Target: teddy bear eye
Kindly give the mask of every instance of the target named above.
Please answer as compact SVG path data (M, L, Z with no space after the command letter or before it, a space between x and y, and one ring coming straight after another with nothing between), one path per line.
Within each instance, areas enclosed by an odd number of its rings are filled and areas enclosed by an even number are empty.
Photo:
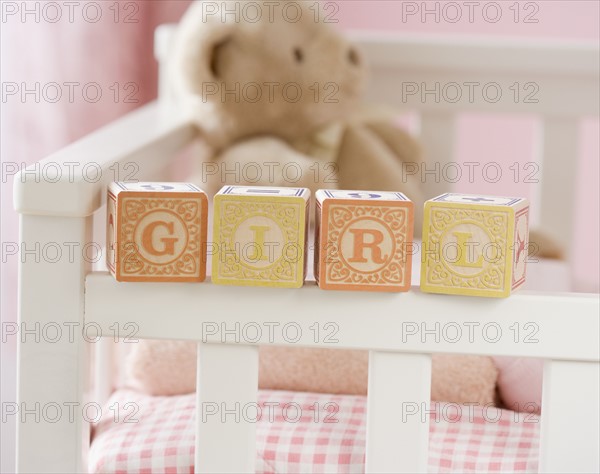
M354 48L350 48L348 52L348 60L352 65L357 66L358 66L359 62L359 56L357 52Z
M304 55L301 49L296 47L293 51L294 59L299 63L303 62L304 56Z

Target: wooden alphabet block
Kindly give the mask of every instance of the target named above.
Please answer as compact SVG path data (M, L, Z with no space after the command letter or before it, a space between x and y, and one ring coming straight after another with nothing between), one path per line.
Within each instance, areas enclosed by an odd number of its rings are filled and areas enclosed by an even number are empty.
M133 281L156 282L162 281L197 282L203 281L206 275L207 225L207 198L205 193L194 185L186 183L158 183L142 182L136 183L114 182L108 186L107 211L107 266L118 281Z
M421 281L421 290L426 292L493 297L505 297L525 283L526 263L528 255L528 235L529 205L527 199L471 195L447 193L426 202L424 218Z
M303 285L306 269L306 242L308 222L308 206L310 190L303 188L225 186L214 196L214 215L212 273L212 281L218 284L252 286L264 286L290 288L297 288Z
M414 209L413 204L404 194L395 192L320 190L316 194L317 205L315 247L315 277L320 288L334 290L352 290L396 292L409 290L411 283L412 248Z

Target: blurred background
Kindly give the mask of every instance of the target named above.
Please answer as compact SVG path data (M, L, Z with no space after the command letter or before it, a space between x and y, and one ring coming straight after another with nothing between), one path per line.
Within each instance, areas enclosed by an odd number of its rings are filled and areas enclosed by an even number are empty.
M156 97L157 67L153 54L153 33L158 24L177 22L190 1L154 1L106 2L2 2L1 62L2 100L1 131L2 184L1 193L1 307L3 323L16 321L17 273L17 256L6 254L6 244L18 242L18 218L12 207L12 168L23 168ZM449 2L341 1L325 2L342 30L375 30L401 34L498 37L513 40L531 38L570 42L599 42L600 1L502 1L502 17L493 23L483 14L484 2L469 16L465 2L456 2L465 11L458 22L423 14L406 15L407 7L435 11ZM574 291L598 292L600 284L599 223L599 123L597 118L584 118L580 128L582 146L578 156L565 156L565 166L578 166L576 231L577 243L573 247L572 283ZM535 121L529 116L509 117L465 115L460 117L457 150L458 161L496 161L508 169L512 163L531 161L536 148ZM2 402L15 400L15 339L7 336L2 328ZM14 472L14 420L3 421L0 472ZM530 185L506 175L494 186L494 194L532 196ZM480 178L471 183L464 179L454 185L454 190L486 194L486 183ZM38 92L50 83L61 85L62 96L56 101ZM16 86L20 93L11 94Z

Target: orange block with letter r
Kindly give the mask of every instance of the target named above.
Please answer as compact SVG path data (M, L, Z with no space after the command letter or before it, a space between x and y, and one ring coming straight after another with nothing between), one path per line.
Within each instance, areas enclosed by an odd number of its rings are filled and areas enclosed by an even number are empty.
M113 182L108 186L107 209L107 266L118 281L160 281L199 282L204 281L206 274L207 229L207 196L200 188L188 183L163 183L143 182L135 183Z
M409 291L411 280L412 245L413 233L413 204L404 194L395 192L328 190L319 190L316 194L317 205L315 245L315 274L319 287L330 290L386 291L390 292Z

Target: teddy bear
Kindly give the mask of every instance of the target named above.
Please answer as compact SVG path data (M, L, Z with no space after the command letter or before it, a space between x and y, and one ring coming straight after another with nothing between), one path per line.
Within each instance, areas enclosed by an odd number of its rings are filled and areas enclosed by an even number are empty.
M424 198L419 177L403 174L403 163L420 163L420 149L416 141L395 123L396 112L365 104L362 95L366 80L367 64L360 51L321 18L317 20L313 2L237 2L220 3L209 11L201 1L193 3L180 22L174 38L168 67L171 102L197 125L198 135L210 150L194 180L211 195L225 184L280 186L305 186L313 191L319 188L390 190L403 192L421 208ZM365 394L367 390L368 351L294 348L265 346L260 349L259 386L263 388L346 394ZM173 395L195 391L196 343L174 341L140 341L129 356L127 367L130 385L154 395ZM489 404L496 402L497 367L491 357L433 355L432 400ZM416 217L415 229L421 229L419 213Z
M180 22L174 41L170 66L171 92L178 109L189 115L198 128L203 140L212 149L207 161L217 166L218 173L200 175L198 180L208 194L213 194L225 184L304 186L314 191L319 188L396 190L400 187L413 201L423 201L422 187L418 177L408 175L402 165L421 162L419 146L409 134L393 124L393 111L365 107L361 100L366 78L366 62L357 49L322 20L315 22L314 5L286 0L271 14L268 2L223 2L214 14L208 15L202 2L193 3ZM249 5L258 6L259 21L250 21ZM235 163L240 171L253 164L252 176L235 172ZM293 166L284 173L285 164Z

